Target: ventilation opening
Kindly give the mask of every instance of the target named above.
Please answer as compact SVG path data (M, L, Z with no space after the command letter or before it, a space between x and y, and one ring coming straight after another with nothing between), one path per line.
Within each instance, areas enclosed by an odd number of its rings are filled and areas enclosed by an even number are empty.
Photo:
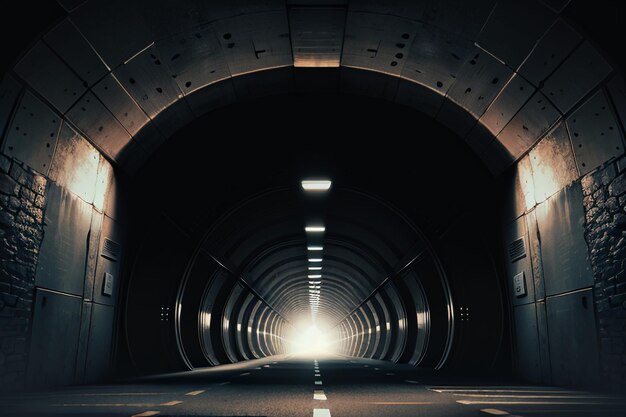
M525 243L523 237L521 237L509 244L508 250L511 262L514 262L525 257L526 257Z
M104 247L101 256L113 261L118 261L120 256L121 250L121 245L107 238L105 238L104 243Z

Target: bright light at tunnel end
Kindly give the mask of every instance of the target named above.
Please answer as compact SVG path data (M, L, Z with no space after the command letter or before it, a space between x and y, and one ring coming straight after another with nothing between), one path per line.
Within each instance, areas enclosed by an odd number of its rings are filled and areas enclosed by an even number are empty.
M319 325L314 321L305 321L294 328L287 338L287 343L288 353L294 355L310 357L318 357L335 353L338 338L332 336L332 332L327 331L325 326Z

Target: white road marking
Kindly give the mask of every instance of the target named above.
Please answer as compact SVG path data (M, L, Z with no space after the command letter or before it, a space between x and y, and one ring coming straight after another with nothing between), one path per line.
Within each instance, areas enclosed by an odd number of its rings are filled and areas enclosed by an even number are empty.
M470 397L489 398L509 398L532 399L593 399L611 399L610 397L604 396L596 396L574 395L507 395L479 394L461 394L455 393L451 395L458 396Z
M574 401L529 401L485 401L463 400L459 400L455 402L466 405L473 404L478 405L478 404L501 405L624 405L624 403L616 402L594 401L596 402Z
M250 375L250 372L244 372L246 373L241 373L240 376L245 376Z
M137 414L132 415L131 417L147 417L154 416L160 414L160 411L145 411L145 412Z
M269 368L271 366L268 364L262 366L265 368Z
M195 396L201 394L205 392L204 390L196 390L198 391L194 391L184 394L187 396Z
M375 371L380 371L380 368L374 368Z
M480 411L487 414L494 415L509 415L509 413L505 411L497 409L481 409Z
M418 381L410 380L405 380L404 382L412 384L419 384L419 382Z
M322 385L322 381L320 380L316 380L315 383L315 385Z
M183 403L183 401L171 401L169 402L168 402L160 404L162 406L174 406Z
M325 401L327 400L327 398L323 390L314 390L314 400L318 400Z
M313 417L331 417L331 415L329 409L314 409L313 412Z
M368 402L369 404L384 405L423 405L432 404L432 402L428 402L408 401L379 401L377 402Z
M153 403L152 404L140 403L90 403L92 404L84 403L71 403L51 404L51 406L58 407L144 407L167 406L174 406L179 404L184 401L171 401L164 403L157 404Z

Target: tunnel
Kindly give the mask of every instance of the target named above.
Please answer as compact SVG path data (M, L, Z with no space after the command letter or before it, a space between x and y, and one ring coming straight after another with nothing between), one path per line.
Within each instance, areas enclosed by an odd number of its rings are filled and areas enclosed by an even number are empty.
M26 1L5 18L0 90L0 415L163 416L212 415L323 416L403 415L626 416L626 92L623 56L612 42L624 36L617 4L576 0L424 0L414 1L326 0L148 1L59 0L45 3Z

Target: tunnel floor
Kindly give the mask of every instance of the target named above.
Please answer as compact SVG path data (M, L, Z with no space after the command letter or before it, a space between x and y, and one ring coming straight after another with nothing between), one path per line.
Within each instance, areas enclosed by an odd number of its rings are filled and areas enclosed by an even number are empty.
M618 397L552 387L521 385L500 382L434 377L409 366L374 360L330 356L318 359L290 356L277 356L257 360L182 373L155 376L109 385L70 387L44 392L0 396L0 415L5 416L225 416L305 416L309 417L418 416L440 417L492 415L533 416L626 416L626 400Z

